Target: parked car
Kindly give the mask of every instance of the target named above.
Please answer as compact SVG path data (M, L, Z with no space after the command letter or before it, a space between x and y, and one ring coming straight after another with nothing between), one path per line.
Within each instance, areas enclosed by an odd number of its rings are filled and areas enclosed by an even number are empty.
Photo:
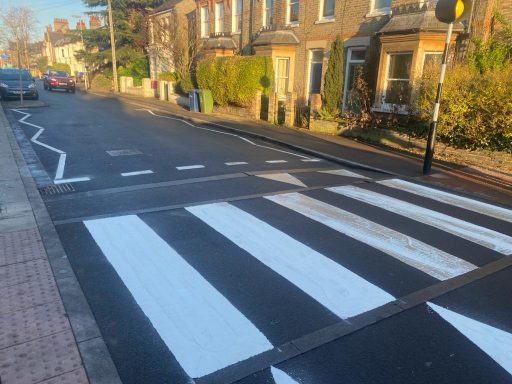
M51 69L46 71L45 75L43 77L43 81L44 89L51 91L54 89L63 89L67 92L71 92L75 94L76 84L75 80L71 77L65 71L51 70Z
M27 70L21 70L21 88L20 85L20 69L0 69L0 96L2 100L6 100L10 98L21 98L22 93L24 98L29 98L37 100L39 97L35 82L33 78Z

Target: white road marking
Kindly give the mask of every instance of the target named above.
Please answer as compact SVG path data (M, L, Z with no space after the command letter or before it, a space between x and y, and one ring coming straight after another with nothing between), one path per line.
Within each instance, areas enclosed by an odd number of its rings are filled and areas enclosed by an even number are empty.
M298 382L293 379L283 371L276 368L272 366L271 371L275 384L299 384Z
M293 210L303 215L330 227L335 230L386 253L395 258L440 280L448 279L478 268L472 264L408 236L336 207L298 193L289 193L265 197L269 200Z
M78 178L60 179L56 179L54 180L54 184L75 183L76 182L90 181L92 179L88 177L80 177Z
M338 169L336 170L317 171L320 173L323 173L336 175L355 178L370 179L367 177L359 174L345 169Z
M85 181L89 181L91 179L88 177L84 177L69 179L63 179L67 155L64 151L58 149L47 144L43 143L38 140L39 136L45 131L46 128L24 121L32 115L21 110L17 109L11 109L14 111L20 113L24 115L24 117L18 120L21 123L38 129L38 131L34 134L30 140L31 141L36 144L59 154L59 159L55 177L54 180L54 184L61 184L65 183Z
M427 305L454 327L490 357L510 374L512 375L512 334L478 321L462 315L432 303L428 301Z
M135 215L86 221L85 225L100 248L138 304L188 375L194 378L198 378L273 348L273 346L261 332L221 294L146 224Z
M138 171L122 173L121 172L121 176L125 177L132 176L143 175L147 174L151 174L155 173L151 170L141 170L143 171Z
M205 168L205 166L203 165L191 165L189 166L180 166L176 167L176 169L181 171L182 170L187 170L196 169Z
M304 183L295 177L287 173L277 173L275 174L262 174L254 175L261 178L263 178L273 180L281 182L299 186L308 188L307 187Z
M265 162L268 163L273 164L278 163L287 163L287 161L285 160L269 160Z
M345 186L341 187L328 188L328 190L378 207L452 234L506 255L512 254L512 237L506 235L493 230L470 223L432 210L372 191L352 186Z
M512 222L512 210L495 206L490 204L468 198L443 191L398 179L391 179L387 180L376 181L380 184L393 188L398 189L444 203L452 205L468 210L509 222Z
M320 162L323 160L319 159L303 159L300 161L307 162Z
M154 116L158 117L182 122L192 127L197 129L204 130L219 134L235 137L252 145L258 147L263 148L282 153L308 160L312 160L308 157L296 153L290 152L267 146L258 144L250 140L239 135L227 132L220 131L195 125L183 119L167 116L156 114L151 109L142 108L137 110L145 111ZM228 127L221 124L215 123L216 125L231 129L231 127Z
M188 207L187 210L234 243L307 294L341 318L348 318L378 307L394 300L394 297L341 265L246 212L228 203L216 203L204 205Z
M246 165L249 163L245 162L229 162L225 163L225 165L232 166L242 165Z

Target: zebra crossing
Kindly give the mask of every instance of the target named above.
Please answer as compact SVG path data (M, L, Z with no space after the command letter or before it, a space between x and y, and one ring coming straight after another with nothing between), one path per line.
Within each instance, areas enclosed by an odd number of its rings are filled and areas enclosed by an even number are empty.
M267 317L258 315L266 308L250 308L240 303L263 302L271 296L280 296L283 292L272 290L274 280L287 287L286 292L299 292L297 297L277 297L284 303L288 300L294 305L302 301L313 313L305 313L313 330L342 319L346 320L389 303L420 288L403 283L409 274L423 285L456 277L471 271L488 262L512 254L512 211L507 209L399 179L379 180L379 192L373 191L371 185L333 187L318 191L285 193L239 202L192 205L178 211L167 224L165 218L132 215L88 220L83 223L93 239L187 375L192 378L200 378L273 349L286 341L276 336L276 329L290 328L302 320L285 316L289 308L282 308L284 321L276 325ZM442 231L464 250L470 244L481 258L468 256L465 252L448 252L444 247L412 236L419 231ZM228 277L244 274L260 284L259 289L246 290L241 282L233 287L213 276L220 270ZM406 230L401 231L368 218L377 211L385 211ZM313 234L320 233L325 242L340 244L338 248L320 246L320 242L297 235L310 227ZM296 382L286 373L272 366L272 374L276 383ZM193 261L184 244L202 251L202 259ZM414 203L393 197L396 189L414 196ZM471 211L474 222L463 220L465 211ZM168 231L182 234L181 238L167 238ZM448 318L446 312L432 304L432 308ZM156 221L167 227L165 232L154 225ZM439 212L440 203L449 213ZM372 259L377 267L367 265Z

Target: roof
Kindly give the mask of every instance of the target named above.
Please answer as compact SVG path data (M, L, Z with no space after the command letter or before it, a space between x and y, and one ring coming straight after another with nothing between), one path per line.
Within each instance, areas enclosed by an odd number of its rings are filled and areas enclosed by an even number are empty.
M223 37L212 37L205 41L204 49L215 49L219 48L224 49L236 49L238 48L236 44L231 37L227 37L221 36Z
M378 33L383 34L388 34L412 32L424 31L435 32L446 32L448 25L437 20L435 13L435 2L427 2L423 5L417 4L408 4L405 6L394 8L392 12L392 16L388 22L382 27ZM463 26L459 23L454 23L454 31L463 31Z
M49 32L49 39L52 45L55 46L60 46L72 43L76 41L77 40L77 36L70 34L66 34L59 32Z
M256 39L253 44L254 46L275 45L299 45L299 40L296 36L293 31L289 30L271 30L269 31L261 31Z
M165 11L170 10L176 6L181 0L170 0L166 2L153 10L152 14L157 14Z

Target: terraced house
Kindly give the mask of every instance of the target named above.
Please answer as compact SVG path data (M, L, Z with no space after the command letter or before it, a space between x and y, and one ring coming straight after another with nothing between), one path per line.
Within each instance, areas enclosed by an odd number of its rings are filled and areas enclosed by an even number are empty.
M240 54L245 55L264 55L273 57L274 73L274 90L281 99L290 91L307 101L320 99L311 95L321 93L332 41L339 35L344 39L344 72L343 107L347 108L347 102L357 68L367 64L371 89L375 91L374 109L386 112L399 102L405 104L410 94L397 101L395 89L410 89L409 85L421 74L425 64L439 59L443 49L447 26L437 21L434 12L437 1L407 0L196 0L197 31L205 53L217 56ZM470 35L486 38L493 27L493 13L496 8L511 19L511 0L475 0L468 20L455 26L453 40L459 52L463 52Z

